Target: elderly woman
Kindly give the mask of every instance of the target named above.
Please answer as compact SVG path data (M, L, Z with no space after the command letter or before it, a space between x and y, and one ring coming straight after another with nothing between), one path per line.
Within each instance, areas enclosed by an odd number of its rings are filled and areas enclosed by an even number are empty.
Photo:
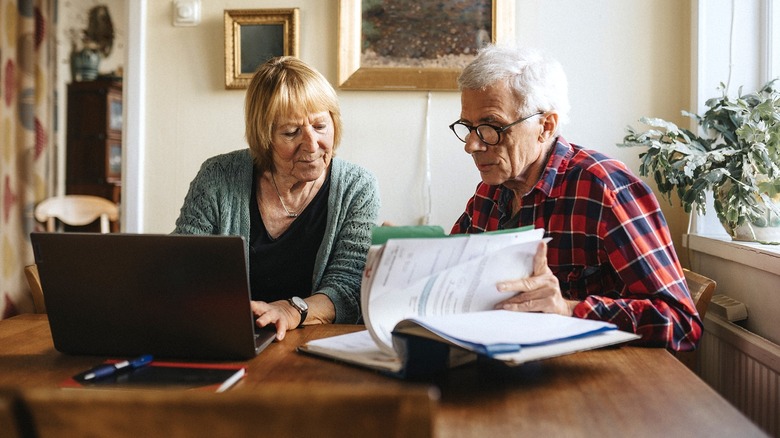
M339 323L357 323L360 318L359 294L362 272L371 239L371 230L380 209L376 179L364 169L333 156L341 138L342 126L338 101L334 89L320 73L294 57L283 57L270 60L258 68L248 88L245 103L246 136L249 147L207 159L192 182L181 209L174 233L191 234L227 234L244 236L248 247L252 307L258 326L275 325L278 340L284 339L286 331L308 324Z
M612 322L623 330L641 335L641 345L665 347L674 350L692 350L702 334L702 325L687 288L665 219L651 190L621 163L598 152L570 143L558 133L569 108L566 77L560 64L536 51L488 45L460 75L461 103L460 118L450 126L474 161L482 180L451 233L475 233L526 226L545 229L546 236L551 238L549 248L541 244L534 261L534 273L531 277L498 283L498 289L507 292L507 299L498 306L507 310L546 312Z

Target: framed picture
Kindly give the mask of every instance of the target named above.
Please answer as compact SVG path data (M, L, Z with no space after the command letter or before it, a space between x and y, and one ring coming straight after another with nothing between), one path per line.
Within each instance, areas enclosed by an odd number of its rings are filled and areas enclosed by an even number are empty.
M338 81L340 89L357 90L456 90L458 74L474 57L477 50L484 44L514 40L515 0L444 0L433 2L421 2L417 0L339 0L339 26Z
M225 54L225 88L230 89L246 88L258 66L270 58L278 56L298 56L299 48L298 27L298 8L284 9L224 10Z

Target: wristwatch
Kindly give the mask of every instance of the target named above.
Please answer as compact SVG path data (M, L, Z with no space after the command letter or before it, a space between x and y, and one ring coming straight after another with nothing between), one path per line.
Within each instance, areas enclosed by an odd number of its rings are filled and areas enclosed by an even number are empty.
M308 310L308 305L302 298L294 296L288 299L288 301L300 314L301 316L300 322L297 328L299 328L303 326L307 316Z

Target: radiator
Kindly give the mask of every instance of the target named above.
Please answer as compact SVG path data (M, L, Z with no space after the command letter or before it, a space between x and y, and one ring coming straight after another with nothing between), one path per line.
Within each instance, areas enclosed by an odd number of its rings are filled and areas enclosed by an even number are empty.
M780 438L780 346L745 329L719 316L707 314L705 318L705 329L698 352L697 370L702 379L768 434L775 437Z

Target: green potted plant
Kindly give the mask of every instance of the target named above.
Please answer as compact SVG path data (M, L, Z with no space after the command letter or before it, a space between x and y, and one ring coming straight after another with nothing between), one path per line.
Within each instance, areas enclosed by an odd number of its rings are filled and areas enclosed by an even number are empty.
M686 212L690 213L694 205L699 214L707 213L705 204L708 191L712 192L714 207L718 218L733 239L775 243L780 243L780 93L778 80L774 79L754 93L742 95L741 87L736 98L728 97L725 86L721 83L722 97L709 99L706 103L708 110L701 116L683 111L683 115L697 121L701 136L659 118L643 118L639 120L651 128L641 133L627 126L627 134L619 146L640 146L648 148L639 155L641 161L640 176L652 175L663 197L671 202L672 192L676 192Z

